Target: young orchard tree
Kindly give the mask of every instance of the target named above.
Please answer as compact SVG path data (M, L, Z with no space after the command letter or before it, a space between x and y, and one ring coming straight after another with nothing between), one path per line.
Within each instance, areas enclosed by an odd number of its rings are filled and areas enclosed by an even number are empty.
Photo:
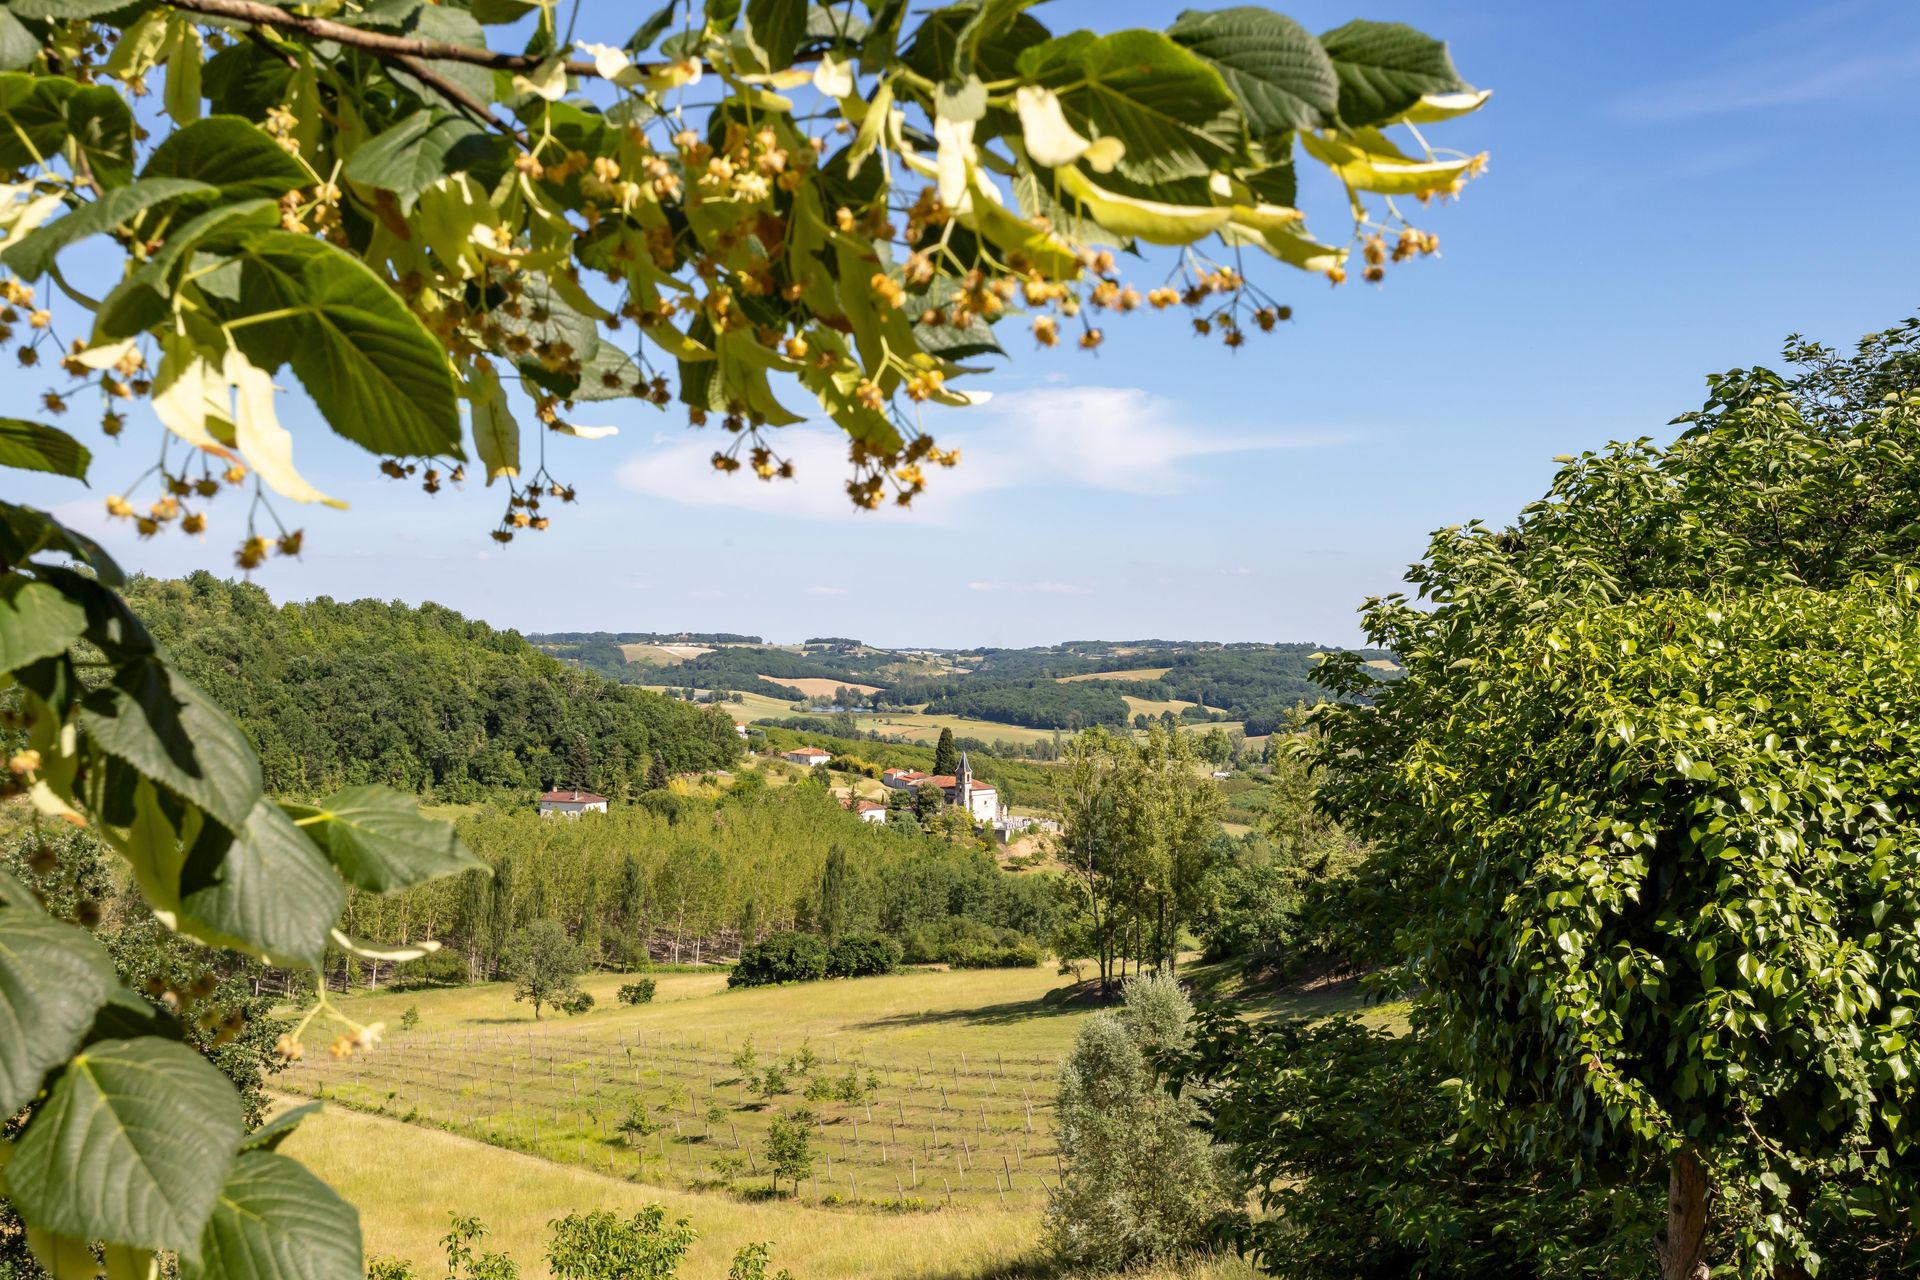
M780 1179L784 1177L792 1183L797 1194L800 1181L811 1175L815 1156L811 1145L813 1115L803 1107L790 1113L784 1112L775 1116L769 1125L765 1153L772 1191L777 1195Z
M578 993L577 978L586 966L586 958L560 922L550 919L535 919L509 939L502 957L503 968L515 985L515 1001L531 1003L536 1020L541 1019L543 1006L561 1006Z
M1396 595L1368 603L1368 641L1400 655L1404 676L1379 681L1353 656L1327 663L1326 682L1371 703L1321 709L1323 796L1347 830L1377 843L1366 876L1382 888L1360 930L1395 940L1403 975L1480 1128L1524 1159L1593 1177L1653 1179L1668 1192L1657 1263L1666 1280L1731 1266L1748 1275L1808 1275L1835 1252L1912 1261L1917 981L1920 970L1920 668L1914 638L1919 606L1920 322L1868 338L1853 360L1795 343L1797 379L1758 369L1713 377L1711 401L1669 448L1641 441L1567 460L1548 494L1506 531L1471 523L1438 533L1410 577L1424 603Z
M1234 346L1290 317L1257 262L1343 280L1351 248L1371 280L1438 243L1400 211L1459 191L1481 158L1428 150L1423 130L1480 107L1440 43L1403 26L1355 21L1316 38L1283 16L1248 7L1184 15L1168 32L1052 33L1018 1L914 8L894 0L672 2L633 30L573 42L575 13L509 0L327 7L331 16L247 0L15 0L0 11L0 339L16 349L15 403L93 413L109 439L145 432L141 478L99 476L109 513L147 536L220 530L244 570L303 547L292 504L340 505L299 473L275 388L298 383L326 425L429 493L469 478L503 490L496 541L543 529L576 491L549 468L548 441L608 434L580 417L594 400L674 401L719 433L713 465L773 479L792 473L769 431L799 421L802 396L848 435L854 504L908 503L957 452L936 445L920 410L974 399L957 388L1020 311L1038 342L1100 346L1100 317L1185 305L1197 330ZM33 507L0 503L0 668L19 690L8 784L44 822L87 826L119 852L149 905L185 936L300 968L359 945L335 930L348 885L382 894L477 866L450 828L422 820L408 797L358 786L306 806L269 798L245 734L169 664L117 592L122 572L96 544ZM158 1020L96 1014L123 1003L103 949L10 877L0 878L0 1016L18 1031L0 1051L0 1114L25 1116L0 1175L38 1256L57 1276L92 1275L96 1244L113 1274L140 1274L161 1250L204 1277L274 1274L360 1276L354 1213L266 1138L247 1138L233 1088ZM50 422L0 418L0 465L81 480L95 471L90 445ZM1352 227L1326 244L1309 237L1296 206L1296 172L1309 166L1351 197ZM1119 270L1136 246L1170 246L1171 274L1143 290ZM219 497L243 488L246 512L215 523ZM371 1047L378 1029L346 1025L343 1052Z

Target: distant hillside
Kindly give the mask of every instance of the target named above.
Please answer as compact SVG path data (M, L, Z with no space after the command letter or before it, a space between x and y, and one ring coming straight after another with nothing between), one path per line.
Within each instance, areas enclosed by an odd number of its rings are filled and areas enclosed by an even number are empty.
M929 662L930 650L884 650L842 637L811 638L802 649L731 642L660 665L651 657L621 651L627 633L557 633L529 637L541 649L622 682L762 694L803 702L830 702L840 686L860 692L863 705L891 708L922 707L928 714L961 716L1037 729L1072 730L1096 724L1120 725L1130 721L1127 699L1196 704L1185 713L1188 719L1237 721L1250 736L1270 733L1296 703L1321 701L1326 695L1308 679L1325 647L1311 644L1228 643L1160 640L1076 641L1054 646L939 651L941 663ZM1361 657L1386 670L1397 669L1384 651L1361 650Z
M181 669L238 720L259 749L269 789L286 794L316 794L349 784L380 782L456 802L496 792L575 784L619 796L644 787L656 755L672 773L725 767L739 758L740 746L729 717L608 681L537 651L515 632L497 630L436 605L322 599L278 607L255 585L226 582L202 572L180 581L140 578L129 584L128 599Z

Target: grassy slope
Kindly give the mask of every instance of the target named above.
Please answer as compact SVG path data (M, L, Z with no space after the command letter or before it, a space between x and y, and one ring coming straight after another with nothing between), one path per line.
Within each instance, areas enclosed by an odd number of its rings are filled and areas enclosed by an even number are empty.
M1074 682L1104 680L1156 680L1165 675L1171 668L1163 667L1147 667L1089 673L1056 678L1062 682Z
M276 1081L290 1093L311 1094L317 1085L363 1110L334 1105L304 1126L291 1148L360 1208L371 1253L398 1254L430 1268L449 1211L478 1214L493 1227L492 1245L512 1252L534 1277L548 1221L574 1209L632 1209L654 1199L693 1219L703 1237L683 1274L689 1280L719 1280L733 1251L750 1240L772 1241L777 1262L805 1280L851 1277L984 1277L1011 1273L1033 1250L1052 1161L1047 1115L1053 1065L1093 1010L1059 998L1063 980L1047 969L976 972L911 972L885 978L730 992L716 973L661 973L654 1004L630 1009L613 1003L622 975L599 974L585 980L598 1005L586 1016L535 1021L504 985L348 997L340 1003L354 1018L397 1024L401 1010L416 1005L422 1022L373 1053L339 1065L323 1052L324 1033L310 1032L308 1057ZM726 1103L726 1124L753 1139L766 1119L727 1077L726 1057L751 1033L763 1061L808 1043L828 1063L860 1058L884 1080L861 1131L847 1132L859 1110L835 1103L816 1104L842 1192L848 1165L858 1169L867 1198L892 1197L902 1150L918 1153L925 1211L902 1213L821 1203L817 1182L799 1200L759 1201L688 1185L727 1144L721 1136L675 1144L668 1156L633 1152L603 1133L630 1099L651 1105L676 1086ZM1028 1090L1040 1120L1012 1194L1003 1202L991 1188L1001 1149L1011 1150ZM976 1161L949 1208L939 1205L957 1120L986 1105L986 1133L966 1127ZM1357 1006L1350 990L1307 996L1240 991L1266 1012L1329 1013ZM518 1111L510 1111L480 1082L504 1053L517 1057ZM454 1123L478 1136L508 1134L532 1156L433 1127L364 1114L364 1108L417 1117L424 1104L438 1126ZM877 1118L905 1104L891 1166L870 1163ZM1188 1270L1208 1280L1238 1280L1251 1274L1235 1262L1219 1261ZM1193 975L1224 994L1238 984L1233 971L1216 966Z

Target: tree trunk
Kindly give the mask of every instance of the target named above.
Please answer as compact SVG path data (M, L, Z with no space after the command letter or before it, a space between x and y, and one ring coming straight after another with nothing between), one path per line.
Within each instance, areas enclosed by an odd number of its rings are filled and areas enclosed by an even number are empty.
M1661 1280L1706 1280L1710 1272L1703 1258L1707 1220L1709 1186L1706 1171L1695 1152L1684 1150L1674 1156L1670 1174L1667 1227L1657 1244Z

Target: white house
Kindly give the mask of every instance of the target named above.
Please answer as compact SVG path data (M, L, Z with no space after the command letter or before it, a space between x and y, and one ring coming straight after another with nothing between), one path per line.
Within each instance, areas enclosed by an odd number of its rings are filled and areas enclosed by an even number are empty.
M783 753L782 758L789 762L810 768L826 764L831 758L831 753L815 747L807 746Z
M749 738L749 731L747 725L736 721L734 727L737 737L743 740Z
M577 790L555 790L543 794L539 801L539 812L541 816L561 815L572 816L590 812L607 813L609 805L608 798L587 791Z
M893 768L883 771L880 779L884 786L894 789L911 789L930 780L930 775L915 770Z
M997 789L989 784L974 781L967 754L964 750L961 755L960 769L958 775L937 775L925 780L924 785L937 786L942 790L948 803L960 806L974 822L991 823L999 816L1001 810Z
M887 810L885 806L870 800L860 799L853 803L852 808L861 821L872 824L884 825L887 821Z

